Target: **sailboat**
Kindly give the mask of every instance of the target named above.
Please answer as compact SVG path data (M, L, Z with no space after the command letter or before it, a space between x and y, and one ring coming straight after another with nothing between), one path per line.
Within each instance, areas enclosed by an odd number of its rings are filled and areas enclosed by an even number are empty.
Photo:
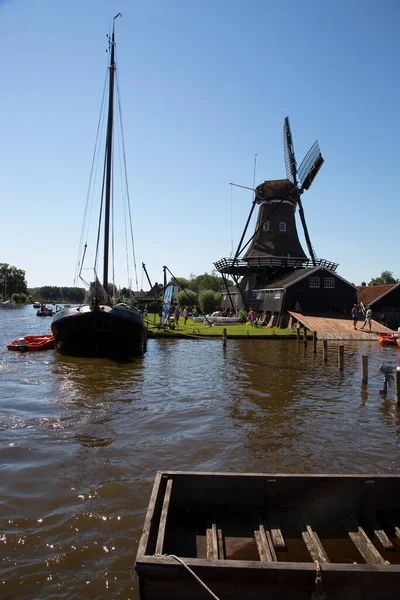
M104 183L104 215L102 197L99 219L99 230L103 220L104 232L103 281L101 285L95 270L95 281L91 283L85 298L84 304L78 307L66 308L57 312L51 325L56 347L64 353L93 356L116 355L124 357L134 356L143 352L145 343L145 330L142 314L134 308L124 303L116 304L111 303L108 293L109 275L110 235L110 218L112 194L113 166L114 85L114 78L116 66L115 59L115 22L116 18L123 15L119 13L113 20L112 36L110 40L109 84L108 108L106 142L103 179Z

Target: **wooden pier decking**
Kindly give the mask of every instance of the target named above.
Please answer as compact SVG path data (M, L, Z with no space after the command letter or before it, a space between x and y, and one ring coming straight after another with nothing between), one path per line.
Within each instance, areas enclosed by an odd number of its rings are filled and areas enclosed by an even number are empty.
M291 317L293 322L298 322L312 332L316 331L319 339L336 340L373 341L377 341L377 335L380 333L395 333L391 329L373 320L371 332L369 332L367 324L362 330L361 328L364 323L364 318L358 321L357 329L355 331L353 325L353 320L350 318L330 316L318 316L306 315L292 311L288 311Z

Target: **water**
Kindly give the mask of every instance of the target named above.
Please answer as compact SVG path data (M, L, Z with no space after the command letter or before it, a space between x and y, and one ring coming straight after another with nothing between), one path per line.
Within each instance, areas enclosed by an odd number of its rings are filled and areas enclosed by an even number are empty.
M51 318L38 318L32 306L0 312L0 593L3 598L27 599L36 598L113 598L138 600L139 594L133 563L156 470L232 471L237 472L366 473L399 473L400 409L396 407L393 387L384 398L379 392L384 380L378 369L380 364L400 365L400 349L380 347L377 342L345 343L345 369L342 375L337 370L337 345L330 341L328 363L322 361L322 347L315 356L310 343L307 349L294 341L230 340L224 350L220 340L149 340L147 355L130 363L64 357L52 351L20 354L6 350L6 343L23 335L50 333ZM361 385L361 354L369 354L369 386Z

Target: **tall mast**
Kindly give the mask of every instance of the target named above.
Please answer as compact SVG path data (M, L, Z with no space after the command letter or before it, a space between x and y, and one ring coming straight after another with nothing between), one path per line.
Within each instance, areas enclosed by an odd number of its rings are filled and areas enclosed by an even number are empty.
M108 274L109 252L110 207L111 201L112 173L112 157L113 135L114 90L115 60L115 33L114 33L115 19L123 14L118 13L113 20L112 36L110 46L109 85L108 119L107 126L106 149L106 177L105 188L106 192L105 199L104 245L103 281L104 289L108 295Z

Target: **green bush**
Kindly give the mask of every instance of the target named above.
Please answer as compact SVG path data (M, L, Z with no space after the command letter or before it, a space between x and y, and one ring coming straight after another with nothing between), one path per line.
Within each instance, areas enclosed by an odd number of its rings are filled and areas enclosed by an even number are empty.
M14 293L13 295L12 293L12 298L11 298L14 303L19 304L21 303L21 294L19 293Z
M148 312L151 313L159 314L161 310L162 304L161 300L155 300L148 304Z
M202 290L199 294L199 303L201 312L205 315L211 313L219 308L221 301L221 293L217 292L213 290Z
M246 310L242 309L240 309L238 315L238 317L242 323L246 323L248 318L248 314Z

